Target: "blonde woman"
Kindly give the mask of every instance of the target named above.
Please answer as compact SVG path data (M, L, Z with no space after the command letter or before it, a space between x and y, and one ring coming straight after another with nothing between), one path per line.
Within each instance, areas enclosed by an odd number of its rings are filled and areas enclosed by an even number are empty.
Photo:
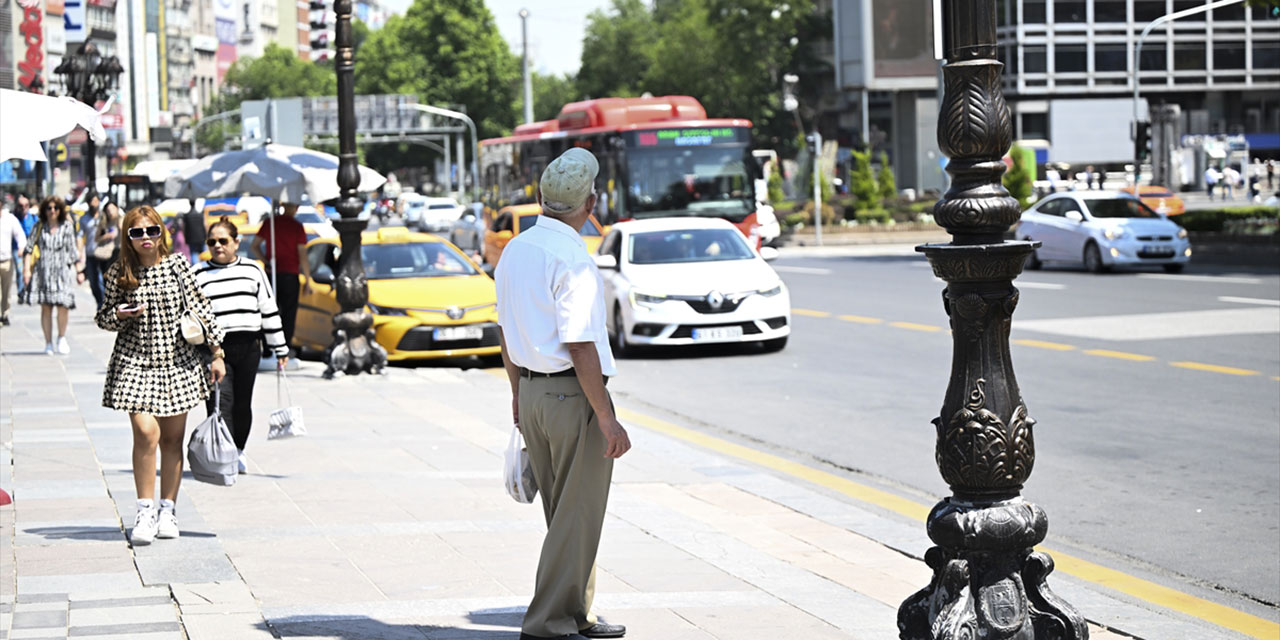
M155 539L179 537L175 506L183 467L183 444L187 412L208 397L212 386L225 376L224 354L221 345L223 336L209 302L198 286L186 258L172 253L160 215L148 205L129 210L120 226L124 236L119 259L108 270L105 280L104 303L95 320L101 329L117 332L103 393L103 406L129 412L133 435L133 469L137 499L137 511L130 538L134 546L149 544ZM179 319L188 310L194 311L209 329L208 346L212 352L211 371L207 372L201 354L179 334ZM161 500L155 505L155 477L157 445L160 451Z

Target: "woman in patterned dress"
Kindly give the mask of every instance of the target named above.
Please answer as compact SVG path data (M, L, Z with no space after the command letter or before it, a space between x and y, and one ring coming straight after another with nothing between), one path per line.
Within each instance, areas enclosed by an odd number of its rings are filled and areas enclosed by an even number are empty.
M133 435L133 469L138 502L131 540L134 545L148 544L155 538L179 537L175 507L183 466L182 452L187 412L208 397L212 383L219 383L225 374L222 334L209 302L199 288L186 258L170 252L160 215L148 205L129 210L120 228L125 235L119 259L109 268L104 281L104 304L95 317L99 328L118 332L104 385L103 406L129 412ZM200 354L180 336L179 319L188 310L193 310L210 330L207 343L213 354L211 372L207 374ZM161 455L161 498L158 509L154 502L157 444Z
M84 242L77 232L74 219L61 196L49 196L39 205L39 216L28 245L24 274L24 279L28 300L41 305L41 322L46 345L44 352L48 355L71 353L66 334L70 309L75 308L74 287L85 279L83 271L85 263ZM57 319L58 337L56 347L52 336L54 307L58 307ZM38 258L34 253L38 249Z

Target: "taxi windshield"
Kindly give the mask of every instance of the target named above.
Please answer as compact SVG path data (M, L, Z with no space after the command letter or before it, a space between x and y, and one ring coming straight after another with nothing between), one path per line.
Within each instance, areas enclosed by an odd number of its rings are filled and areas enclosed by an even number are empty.
M409 243L367 244L360 246L366 274L369 279L383 279L452 276L471 276L479 274L471 263L450 246L440 242L413 242Z

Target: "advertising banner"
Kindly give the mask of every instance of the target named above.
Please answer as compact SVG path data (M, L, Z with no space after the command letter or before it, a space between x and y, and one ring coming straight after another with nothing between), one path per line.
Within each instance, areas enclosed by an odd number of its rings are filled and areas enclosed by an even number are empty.
M86 41L88 29L86 23L87 6L85 0L64 0L64 11L63 15L66 43L81 43Z
M872 74L877 78L896 78L922 76L932 77L936 75L936 64L933 54L933 9L930 0L872 0L873 48L874 65Z
M65 11L64 3L63 0L46 0L45 7L46 14L51 15L62 16Z

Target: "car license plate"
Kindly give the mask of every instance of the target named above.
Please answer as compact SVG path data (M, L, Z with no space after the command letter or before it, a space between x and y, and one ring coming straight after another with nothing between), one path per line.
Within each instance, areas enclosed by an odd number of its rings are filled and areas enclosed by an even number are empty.
M718 327L695 329L692 332L692 337L695 341L728 340L742 337L743 331L740 326L730 326L726 327Z
M474 326L460 326L456 327L440 327L433 330L433 340L438 341L446 341L477 340L483 338L483 328Z

